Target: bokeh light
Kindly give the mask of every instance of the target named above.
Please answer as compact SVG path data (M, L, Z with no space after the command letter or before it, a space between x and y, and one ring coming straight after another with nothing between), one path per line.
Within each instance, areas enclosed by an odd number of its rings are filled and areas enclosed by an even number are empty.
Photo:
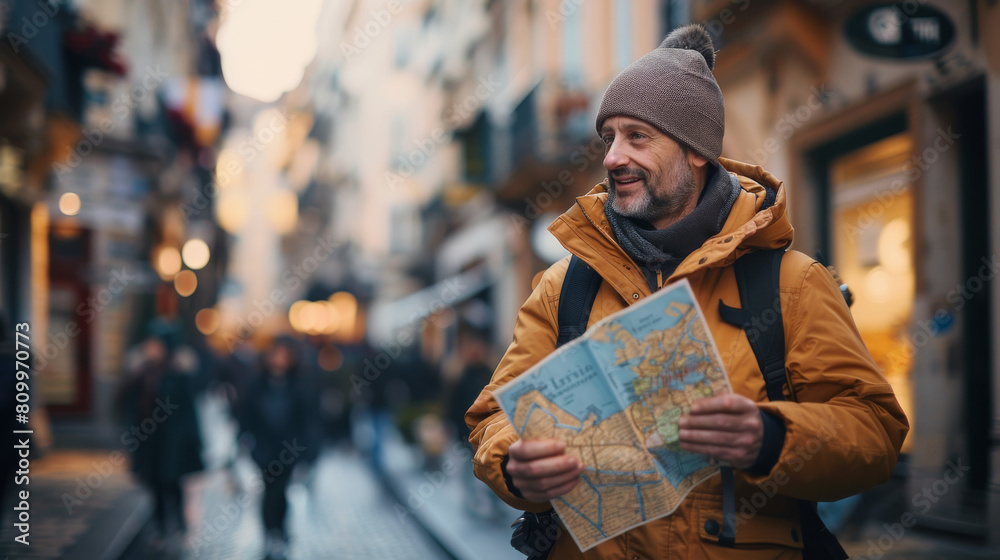
M157 251L156 258L156 268L159 275L166 280L172 279L180 271L182 263L180 253L176 247L168 246L164 246Z
M238 5L224 12L224 20L217 36L217 46L220 53L224 78L228 86L235 92L266 102L274 102L285 92L294 89L301 81L306 67L315 56L317 47L316 24L322 4L321 0L298 0L294 2L285 2L278 0L245 0Z
M357 300L353 294L346 292L337 292L330 296L329 302L336 311L338 318L338 326L329 333L335 335L342 340L347 340L352 337L356 329L358 305Z
M184 264L193 270L198 270L204 268L207 264L210 258L210 250L206 242L200 239L191 239L186 242L182 249L182 256Z
M267 206L267 217L268 221L276 232L280 234L287 234L294 230L298 220L298 197L294 192L287 190L279 190L272 195Z
M187 297L191 295L196 291L198 283L197 278L194 272L190 270L183 270L174 277L174 287L178 294L183 297Z
M219 328L221 320L220 314L214 308L206 308L199 311L198 312L195 317L195 324L197 329L204 335L208 336L215 333Z
M64 215L71 216L78 214L81 208L81 200L78 194L71 192L66 192L60 196L58 205L60 210Z
M220 194L215 210L216 217L219 224L223 229L230 233L235 233L242 229L247 222L250 212L250 206L248 198L246 194L237 190L229 189Z
M344 360L343 353L334 345L330 344L323 347L318 354L318 364L326 371L333 372L338 370L343 364Z

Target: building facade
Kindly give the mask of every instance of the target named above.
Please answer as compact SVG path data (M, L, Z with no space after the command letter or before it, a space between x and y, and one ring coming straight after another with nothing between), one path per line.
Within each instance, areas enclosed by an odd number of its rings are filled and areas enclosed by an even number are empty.
M118 440L113 399L123 369L126 350L144 335L147 321L159 315L181 323L194 323L188 296L214 298L214 270L203 270L201 292L179 293L173 279L181 270L180 248L194 235L215 244L211 211L185 217L181 209L214 159L210 146L221 125L218 74L217 54L203 33L214 16L213 3L194 0L167 5L155 2L11 0L2 3L4 124L0 146L6 178L2 205L0 257L4 262L0 292L0 308L9 319L31 322L34 365L33 419L39 444L112 444ZM157 258L165 247L177 252L178 269L164 272Z

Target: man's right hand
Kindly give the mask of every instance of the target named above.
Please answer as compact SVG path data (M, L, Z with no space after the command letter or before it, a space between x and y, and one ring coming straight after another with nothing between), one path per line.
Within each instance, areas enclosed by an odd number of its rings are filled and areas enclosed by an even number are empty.
M511 445L506 470L513 484L526 500L534 502L545 502L559 497L567 493L576 486L584 469L582 463L576 458L565 453L565 442L553 439L528 440L520 440Z

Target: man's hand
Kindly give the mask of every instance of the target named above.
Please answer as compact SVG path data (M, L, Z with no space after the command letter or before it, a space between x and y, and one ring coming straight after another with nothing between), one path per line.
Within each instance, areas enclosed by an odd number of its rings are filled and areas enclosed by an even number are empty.
M760 452L764 434L764 429L757 404L752 400L737 394L730 394L701 399L693 403L689 415L679 418L679 435L681 446L685 451L707 455L732 464L734 468L747 469L754 464Z
M518 489L526 500L534 502L545 502L564 495L576 486L583 471L583 465L577 458L565 454L565 442L553 439L528 440L520 440L511 445L506 470L510 476L514 487Z

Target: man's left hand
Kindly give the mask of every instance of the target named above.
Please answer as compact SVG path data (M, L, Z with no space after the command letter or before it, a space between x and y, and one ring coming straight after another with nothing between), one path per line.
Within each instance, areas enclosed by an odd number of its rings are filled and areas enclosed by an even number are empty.
M685 451L707 455L729 463L735 468L746 469L752 466L760 453L764 434L763 424L757 404L751 399L735 394L729 394L697 400L693 403L689 414L679 419L679 435L681 446Z

